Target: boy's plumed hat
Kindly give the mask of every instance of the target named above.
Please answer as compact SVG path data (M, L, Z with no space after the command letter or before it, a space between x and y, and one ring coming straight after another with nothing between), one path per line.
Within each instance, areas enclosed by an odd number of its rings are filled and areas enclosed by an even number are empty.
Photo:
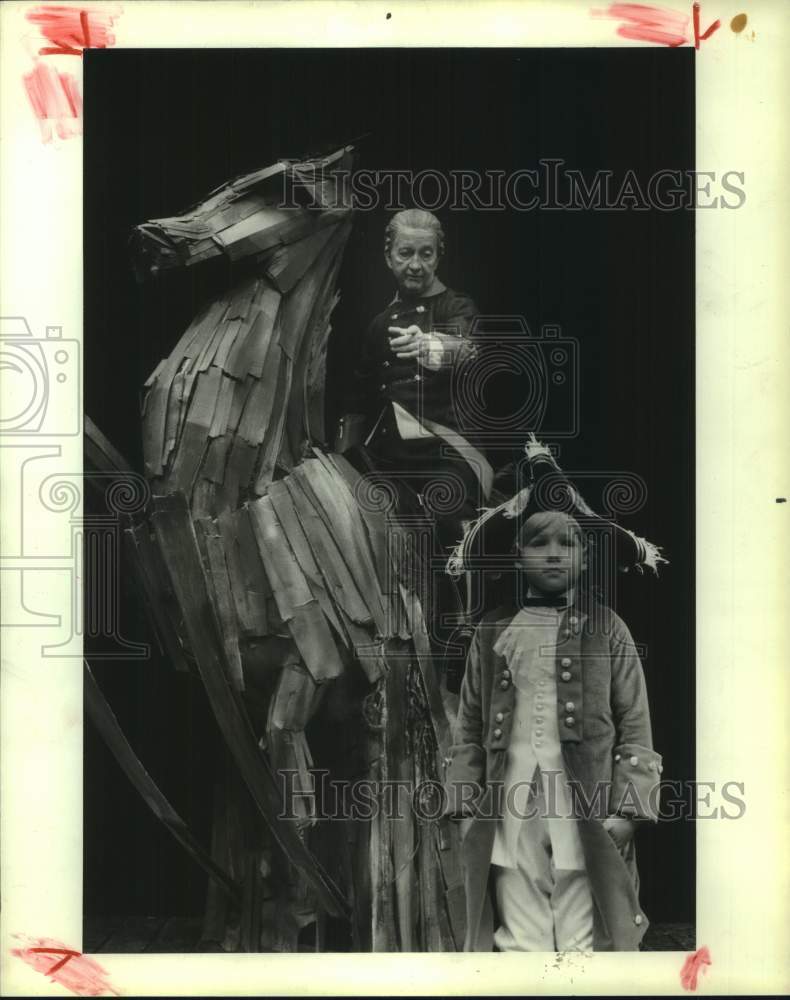
M633 569L643 573L645 566L657 574L659 564L668 562L658 546L626 529L613 520L595 513L560 468L548 449L531 434L525 449L528 462L529 483L495 507L485 509L477 520L468 523L463 536L448 559L447 572L456 578L465 570L478 569L501 570L511 566L513 548L522 526L531 515L540 511L560 511L568 514L578 521L583 531L602 532L610 536L614 558L619 569L624 572Z

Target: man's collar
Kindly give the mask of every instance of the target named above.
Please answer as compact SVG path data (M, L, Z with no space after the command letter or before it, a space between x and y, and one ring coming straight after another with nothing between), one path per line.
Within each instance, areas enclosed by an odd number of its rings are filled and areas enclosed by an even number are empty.
M435 277L428 291L422 295L414 297L415 300L425 299L437 296L446 290L446 287L440 279ZM391 304L404 301L401 297L400 292L398 290Z

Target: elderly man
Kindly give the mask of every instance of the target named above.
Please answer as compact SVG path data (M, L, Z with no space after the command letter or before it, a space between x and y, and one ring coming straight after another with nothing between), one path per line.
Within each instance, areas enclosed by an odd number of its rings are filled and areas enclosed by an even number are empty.
M493 470L485 457L459 429L457 408L452 397L453 376L460 365L475 361L476 349L468 335L478 310L470 297L447 288L436 274L444 249L444 235L438 218L426 211L414 209L396 213L385 230L385 262L397 283L397 293L390 305L373 319L365 335L346 398L348 412L341 420L336 448L343 451L361 443L373 468L392 474L402 490L419 496L426 511L437 516L440 539L448 545L460 538L464 521L474 518L489 496Z

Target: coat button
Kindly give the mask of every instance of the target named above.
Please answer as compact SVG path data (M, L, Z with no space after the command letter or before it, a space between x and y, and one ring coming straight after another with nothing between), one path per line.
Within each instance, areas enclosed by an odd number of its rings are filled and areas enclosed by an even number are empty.
M575 719L573 716L570 716L566 717L565 722L566 726L571 727L575 725Z
M561 679L566 682L571 680L572 674L568 671L563 671L561 674Z
M568 620L571 625L577 625L579 620L577 616L573 615L571 617L570 615Z
M390 366L390 362L388 361L384 361L383 363L383 367L385 368L389 368Z
M422 305L418 305L415 311L418 313L424 313L426 308Z
M573 712L575 708L575 704L571 701L567 701L565 705L565 708L567 712Z
M543 733L543 729L536 729L534 734L538 737L542 737Z
M504 714L502 712L498 712L495 716L495 721L498 723L502 722L504 718Z
M504 669L502 673L502 677L508 679L511 677L511 673L509 669Z
M507 680L502 680L500 683L500 687L502 690L506 690L509 688L510 684L511 683Z
M621 759L621 754L617 753L616 755L615 753L614 760L616 761L620 761Z
M655 761L651 761L649 765L649 768L654 771L658 770L657 769L657 765Z
M418 381L416 382L422 381L422 376L419 374L415 374L414 377L414 381Z
M398 313L394 313L390 315L392 319L396 319L400 316L399 315Z
M542 716L536 716L534 721L539 725L543 723L544 720ZM538 735L542 735L539 732Z
M637 926L641 925L643 921L643 916L642 918L641 914L636 914L634 918L634 922Z
M571 658L565 657L561 659L561 666L566 667L567 667L571 666L572 662Z
M638 765L639 761L637 756L631 756L629 760L630 765L634 767Z
M388 386L384 383L382 383L379 388L381 392L382 391L385 391L387 387Z
M498 728L494 730L493 735L495 739L500 739L502 735L502 730Z

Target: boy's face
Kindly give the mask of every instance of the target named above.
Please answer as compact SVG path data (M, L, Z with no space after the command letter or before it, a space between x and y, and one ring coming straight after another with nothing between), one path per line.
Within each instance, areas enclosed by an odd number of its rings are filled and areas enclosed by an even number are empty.
M567 516L559 515L530 535L528 529L523 534L527 536L525 541L519 545L516 564L525 574L529 586L538 593L550 595L559 595L575 585L582 571L586 570L586 558L579 526Z

